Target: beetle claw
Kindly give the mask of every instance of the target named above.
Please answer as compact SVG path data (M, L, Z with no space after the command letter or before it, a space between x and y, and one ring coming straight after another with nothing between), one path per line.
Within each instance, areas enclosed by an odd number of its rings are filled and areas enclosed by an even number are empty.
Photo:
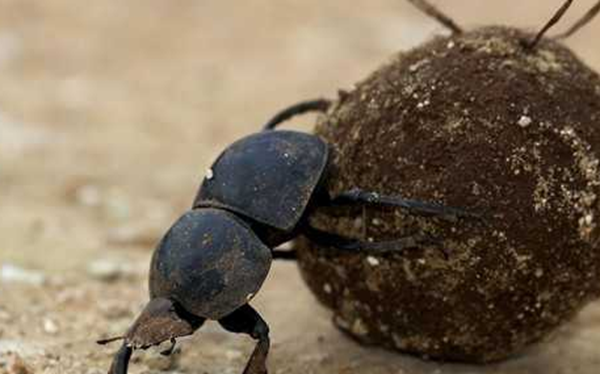
M174 352L176 345L176 341L173 337L170 342L171 342L171 346L165 350L161 351L160 354L164 356L170 356Z

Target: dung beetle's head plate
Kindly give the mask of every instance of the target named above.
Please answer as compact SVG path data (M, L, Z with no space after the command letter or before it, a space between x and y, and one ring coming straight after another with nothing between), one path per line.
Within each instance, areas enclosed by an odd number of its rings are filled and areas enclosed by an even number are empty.
M151 263L150 282L151 298L161 297L175 299L185 310L194 315L210 319L219 319L245 304L258 292L268 273L272 259L271 252L240 219L225 211L212 209L198 209L187 212L175 223L164 237L155 252Z
M194 207L210 205L224 207L266 225L285 231L291 231L299 221L303 214L315 189L320 181L328 161L328 145L316 136L293 131L265 131L244 138L234 143L223 152L213 165L209 174L204 180L194 202Z

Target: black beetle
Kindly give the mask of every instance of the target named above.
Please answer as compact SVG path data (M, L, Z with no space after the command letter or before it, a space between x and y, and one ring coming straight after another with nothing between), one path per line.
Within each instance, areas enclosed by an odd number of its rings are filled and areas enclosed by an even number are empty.
M116 355L109 374L125 374L133 349L144 349L169 341L173 344L164 354L172 353L176 338L192 334L208 319L217 321L228 331L248 334L258 341L244 372L248 374L266 374L265 363L269 348L269 329L267 324L249 304L267 276L272 259L295 259L295 252L272 249L300 235L343 251L361 251L369 253L398 252L402 249L432 242L432 238L415 236L384 242L364 242L321 231L309 225L309 217L317 207L337 205L378 205L406 209L409 213L450 219L479 217L465 211L436 204L405 199L354 189L330 198L326 186L330 156L329 146L319 137L295 131L271 131L280 123L298 114L313 111L326 111L332 103L321 99L297 104L281 112L266 124L263 131L244 138L229 146L217 159L201 184L191 210L183 214L161 240L152 258L149 281L150 301L127 333L120 337L99 341L101 345L123 338L124 343Z

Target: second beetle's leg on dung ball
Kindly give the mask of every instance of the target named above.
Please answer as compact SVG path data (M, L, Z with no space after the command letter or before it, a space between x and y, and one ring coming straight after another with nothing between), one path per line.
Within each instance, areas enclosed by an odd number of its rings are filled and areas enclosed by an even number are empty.
M460 218L477 219L481 219L480 215L457 208L410 199L406 199L396 196L383 195L375 192L364 191L358 188L343 192L331 199L330 205L347 205L354 204L373 205L395 207L407 210L409 213L424 216L434 216L441 219L455 221Z
M409 3L413 4L416 8L420 10L425 14L434 19L448 29L454 34L462 34L463 32L462 28L451 18L438 9L434 6L428 1L424 0L408 0Z
M253 338L258 341L252 354L242 374L267 374L266 361L270 347L269 328L267 324L258 313L250 305L246 304L227 316L219 320L222 327L231 332L248 334Z
M595 5L586 12L582 18L581 18L572 26L565 32L555 37L558 39L564 39L569 37L573 35L595 18L600 12L600 0Z
M563 4L556 12L554 15L544 26L536 35L531 41L525 42L525 48L529 50L533 50L537 46L548 30L549 30L561 20L572 4L574 0L566 0Z

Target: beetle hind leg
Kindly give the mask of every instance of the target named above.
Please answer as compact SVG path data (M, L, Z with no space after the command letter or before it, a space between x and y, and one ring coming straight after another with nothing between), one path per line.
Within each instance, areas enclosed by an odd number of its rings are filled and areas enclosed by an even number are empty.
M398 196L383 195L375 192L366 191L356 188L341 193L330 200L329 205L369 205L393 207L404 209L411 214L423 216L431 216L445 220L451 221L455 221L459 219L470 219L481 220L482 216L480 214L467 211L459 208L449 207L439 204L403 198Z
M258 313L250 305L246 304L227 316L219 320L222 327L231 332L248 334L257 341L256 345L242 374L267 374L266 361L270 347L269 328L267 324Z

